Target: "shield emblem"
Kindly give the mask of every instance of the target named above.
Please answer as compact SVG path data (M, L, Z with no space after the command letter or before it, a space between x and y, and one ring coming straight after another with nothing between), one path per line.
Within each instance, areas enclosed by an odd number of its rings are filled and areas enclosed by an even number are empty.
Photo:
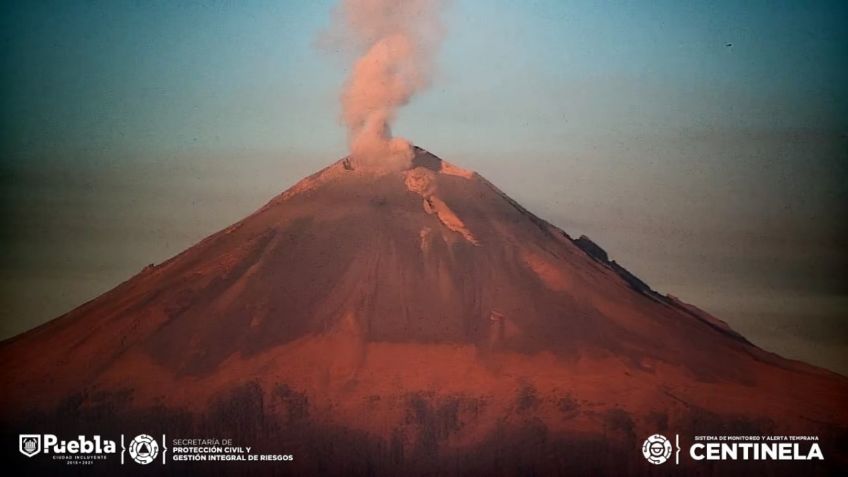
M37 434L21 434L19 437L19 451L24 455L28 457L32 457L41 451L41 435Z

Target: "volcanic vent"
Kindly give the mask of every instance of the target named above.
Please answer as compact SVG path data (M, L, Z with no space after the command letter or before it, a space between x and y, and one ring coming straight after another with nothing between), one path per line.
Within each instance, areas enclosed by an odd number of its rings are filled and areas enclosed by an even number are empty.
M521 207L486 180L416 147L409 168L375 173L345 158L298 183L250 216L57 319L1 344L4 429L33 431L42 422L64 422L70 430L118 422L156 423L171 434L213 430L279 446L298 456L291 472L452 473L552 473L567 469L611 473L644 468L639 442L655 432L817 434L831 465L845 458L837 443L848 425L848 380L833 373L779 357L755 347L721 321L696 308L660 294L613 261L587 237L575 239Z

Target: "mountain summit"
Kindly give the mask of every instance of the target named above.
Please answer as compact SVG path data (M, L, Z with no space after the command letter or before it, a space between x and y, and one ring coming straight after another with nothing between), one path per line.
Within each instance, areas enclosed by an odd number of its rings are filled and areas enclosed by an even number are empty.
M47 422L63 422L72 433L81 427L155 425L170 435L203 432L294 453L291 473L381 473L401 475L424 473L551 474L567 470L595 473L648 472L639 446L651 434L810 434L820 436L828 465L843 463L848 415L848 379L759 349L720 320L673 297L661 295L608 257L603 249L586 237L574 238L523 208L478 174L457 167L417 147L410 169L376 174L343 159L296 184L251 215L159 265L152 266L103 295L58 318L0 344L3 428L32 431Z

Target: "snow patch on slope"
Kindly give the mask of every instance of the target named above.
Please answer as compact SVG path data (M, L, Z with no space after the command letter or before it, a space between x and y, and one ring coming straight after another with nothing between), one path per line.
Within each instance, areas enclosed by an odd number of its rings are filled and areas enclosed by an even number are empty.
M466 179L470 179L474 176L474 172L454 165L447 162L443 160L441 163L441 168L439 172L448 175L456 176L461 177Z
M422 167L417 167L405 173L404 183L409 190L423 196L424 200L422 205L426 213L431 215L435 214L441 223L450 230L460 234L466 240L475 245L479 245L479 242L461 220L448 206L445 202L435 195L436 188L434 172Z
M421 228L419 235L420 239L420 248L423 254L427 254L430 248L431 232L433 231L429 227Z
M479 245L479 243L470 231L466 227L459 217L440 199L437 196L433 195L423 201L425 204L424 209L430 213L435 213L442 224L449 229L460 234L469 242L475 245Z

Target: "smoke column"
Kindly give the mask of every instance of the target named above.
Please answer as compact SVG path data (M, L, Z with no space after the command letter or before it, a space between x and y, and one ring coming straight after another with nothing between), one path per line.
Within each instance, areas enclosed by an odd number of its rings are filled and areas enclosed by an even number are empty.
M399 108L409 102L415 93L429 86L434 66L434 57L443 36L440 16L443 5L442 0L343 0L335 12L333 27L329 33L342 48L351 49L358 56L341 94L342 118L347 128L351 154L356 164L360 166L388 169L402 168L407 165L412 157L411 144L404 139L392 137L391 125Z

